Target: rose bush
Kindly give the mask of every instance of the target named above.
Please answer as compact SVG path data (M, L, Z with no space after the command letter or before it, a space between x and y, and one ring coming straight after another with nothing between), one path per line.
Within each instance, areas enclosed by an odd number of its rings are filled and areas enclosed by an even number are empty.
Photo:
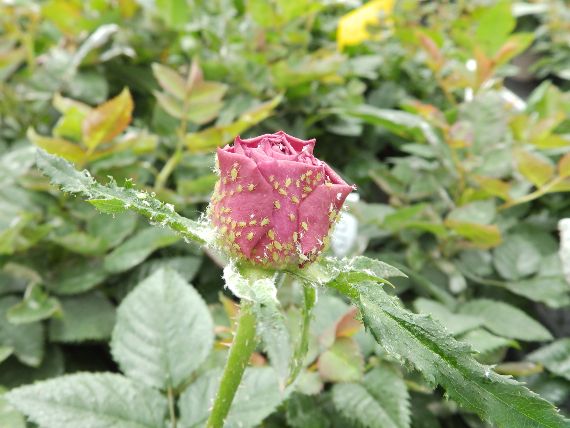
M209 215L219 234L221 245L226 252L252 262L274 268L295 265L303 265L317 257L326 246L331 227L337 219L340 210L352 188L324 162L316 158L313 154L315 139L304 141L280 131L250 139L236 138L233 145L218 149L217 156L220 177L211 200Z

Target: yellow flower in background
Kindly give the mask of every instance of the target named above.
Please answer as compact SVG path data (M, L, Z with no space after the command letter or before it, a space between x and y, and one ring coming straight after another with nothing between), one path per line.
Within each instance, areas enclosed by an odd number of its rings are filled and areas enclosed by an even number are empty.
M380 34L375 34L369 31L369 27L377 26L381 24L389 24L392 22L391 17L395 4L395 0L373 0L343 16L339 21L337 32L337 44L340 51L346 46L350 46L359 44L367 40L377 39L381 37Z

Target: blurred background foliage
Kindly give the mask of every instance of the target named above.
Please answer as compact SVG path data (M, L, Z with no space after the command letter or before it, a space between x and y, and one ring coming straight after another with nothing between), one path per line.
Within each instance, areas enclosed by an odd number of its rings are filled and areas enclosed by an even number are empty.
M201 371L223 364L236 308L222 283L220 261L162 229L149 227L134 215L102 216L92 207L54 189L34 167L36 146L65 158L105 181L110 175L120 183L133 181L191 218L201 215L214 185L213 156L215 148L231 142L236 135L247 137L282 129L300 138L317 138L317 154L359 187L335 232L331 252L341 256L366 253L400 267L410 278L397 281L395 291L410 308L440 320L456 337L471 344L482 362L497 364L495 370L528 382L530 388L570 413L570 244L560 246L557 225L570 211L570 94L570 7L562 0L518 2L484 0L460 1L373 0L369 2L321 0L54 0L40 1L13 0L0 2L0 374L0 390L76 371L116 370L107 345L115 322L115 308L134 286L162 267L172 267L206 299L216 325L215 351ZM304 427L388 426L344 403L355 397L389 416L394 427L483 427L487 425L428 387L417 374L399 366L354 322L355 310L337 295L327 294L319 297L311 332L311 347L297 390L283 401L263 400L248 425ZM279 290L293 338L300 326L302 291L294 281L286 281ZM23 417L0 400L0 427L26 427ZM264 366L267 358L259 351L253 364Z

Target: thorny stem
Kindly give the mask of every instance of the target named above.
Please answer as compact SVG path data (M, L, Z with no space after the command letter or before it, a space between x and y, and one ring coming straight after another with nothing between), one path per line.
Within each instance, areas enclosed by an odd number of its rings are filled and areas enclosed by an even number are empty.
M255 344L256 320L253 311L253 303L246 301L242 301L241 306L237 329L222 376L219 388L207 424L207 428L222 428L241 380L246 367L255 348Z
M167 391L168 403L169 412L171 425L171 428L176 428L177 426L177 422L175 408L175 401L174 392L172 387L168 387Z

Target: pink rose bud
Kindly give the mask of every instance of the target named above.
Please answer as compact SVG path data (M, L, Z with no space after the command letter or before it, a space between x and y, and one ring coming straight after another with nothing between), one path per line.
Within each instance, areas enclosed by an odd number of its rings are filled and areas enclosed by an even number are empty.
M280 131L276 133L243 140L237 137L233 145L218 149L217 156L220 178L216 185L209 209L209 215L218 232L221 245L229 254L267 267L278 268L295 265L301 266L316 259L326 245L331 227L339 217L339 213L346 198L353 189L325 163L316 158L313 154L315 139L304 141Z

